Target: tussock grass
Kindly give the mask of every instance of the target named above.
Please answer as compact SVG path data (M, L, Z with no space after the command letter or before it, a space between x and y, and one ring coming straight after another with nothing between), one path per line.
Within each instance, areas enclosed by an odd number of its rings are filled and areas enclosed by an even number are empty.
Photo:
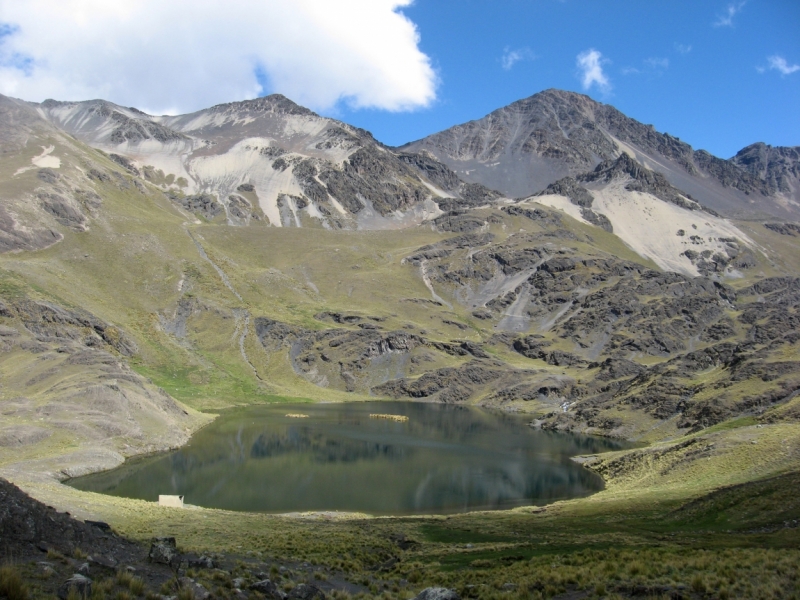
M29 596L28 586L25 583L19 569L11 565L4 565L0 567L0 596L9 600L27 600Z

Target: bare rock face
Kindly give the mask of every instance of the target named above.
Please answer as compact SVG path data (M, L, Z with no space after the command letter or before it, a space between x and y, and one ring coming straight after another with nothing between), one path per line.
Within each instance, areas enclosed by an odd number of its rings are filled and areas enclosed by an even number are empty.
M381 215L387 215L393 211L406 209L424 200L431 193L420 183L414 183L414 178L408 166L393 154L373 144L359 149L350 156L341 169L330 167L321 172L319 178L324 182L328 192L333 196L352 213L356 214L364 208L361 198L369 202ZM322 189L318 189L315 193L322 193Z
M760 142L746 147L740 151L729 161L765 183L769 192L773 193L777 192L790 194L800 188L800 147L773 147Z

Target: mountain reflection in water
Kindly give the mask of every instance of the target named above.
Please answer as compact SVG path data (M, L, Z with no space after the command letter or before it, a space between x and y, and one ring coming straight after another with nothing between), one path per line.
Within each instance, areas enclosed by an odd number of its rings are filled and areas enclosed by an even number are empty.
M159 494L183 494L189 504L234 510L281 512L313 510L361 511L376 514L407 514L501 508L587 495L602 488L601 479L568 459L572 456L620 447L607 440L532 430L524 417L460 406L397 402L301 405L268 405L228 411L193 437L187 446L175 452L127 462L118 469L70 481L76 488L155 501ZM409 416L408 422L369 419L371 411ZM304 412L310 417L301 421L285 417L292 412Z

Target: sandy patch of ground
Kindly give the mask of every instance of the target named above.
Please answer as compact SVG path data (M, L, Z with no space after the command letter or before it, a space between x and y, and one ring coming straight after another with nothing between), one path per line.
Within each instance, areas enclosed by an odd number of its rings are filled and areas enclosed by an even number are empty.
M46 147L42 146L42 153L36 156L31 159L32 165L20 168L14 173L14 177L23 173L36 168L47 168L58 169L61 165L61 159L51 154L55 150L55 146L51 146Z
M692 211L663 201L649 194L625 190L626 179L612 182L604 188L589 190L595 199L591 209L606 216L612 224L614 233L628 246L643 258L651 260L664 270L678 272L690 276L698 276L697 269L683 253L689 249L699 253L706 250L725 253L725 243L721 238L734 238L753 249L757 245L728 220L699 211ZM581 215L581 208L573 204L566 197L554 195L534 197L532 201L560 210L580 221L587 222Z

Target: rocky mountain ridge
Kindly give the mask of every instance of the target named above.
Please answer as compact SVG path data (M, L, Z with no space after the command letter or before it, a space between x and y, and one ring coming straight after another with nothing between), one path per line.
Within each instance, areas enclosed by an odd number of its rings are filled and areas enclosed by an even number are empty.
M798 175L798 148L770 148L760 143L744 149L730 160L720 159L702 150L695 150L687 143L626 116L612 106L599 103L584 95L551 89L501 108L480 119L456 126L401 147L402 151L415 152L426 149L468 181L477 181L515 197L527 196L540 191L561 178L587 172L603 161L612 160L625 152L651 170L661 172L671 185L689 194L702 204L727 216L745 217L770 216L796 219L800 214L800 191Z
M491 201L500 195L475 184L466 187L457 177L440 190L426 179L419 160L404 160L375 140L369 132L320 116L277 94L253 100L223 104L187 115L157 117L100 100L81 102L60 102L49 100L33 106L43 118L90 144L105 151L130 172L142 173L145 179L160 186L186 208L208 220L223 218L231 225L266 224L274 226L320 226L330 228L379 228L407 226L440 213L437 202L458 200L464 192L468 203ZM212 196L214 208L195 209L195 197ZM212 198L200 202L204 206L212 204Z

